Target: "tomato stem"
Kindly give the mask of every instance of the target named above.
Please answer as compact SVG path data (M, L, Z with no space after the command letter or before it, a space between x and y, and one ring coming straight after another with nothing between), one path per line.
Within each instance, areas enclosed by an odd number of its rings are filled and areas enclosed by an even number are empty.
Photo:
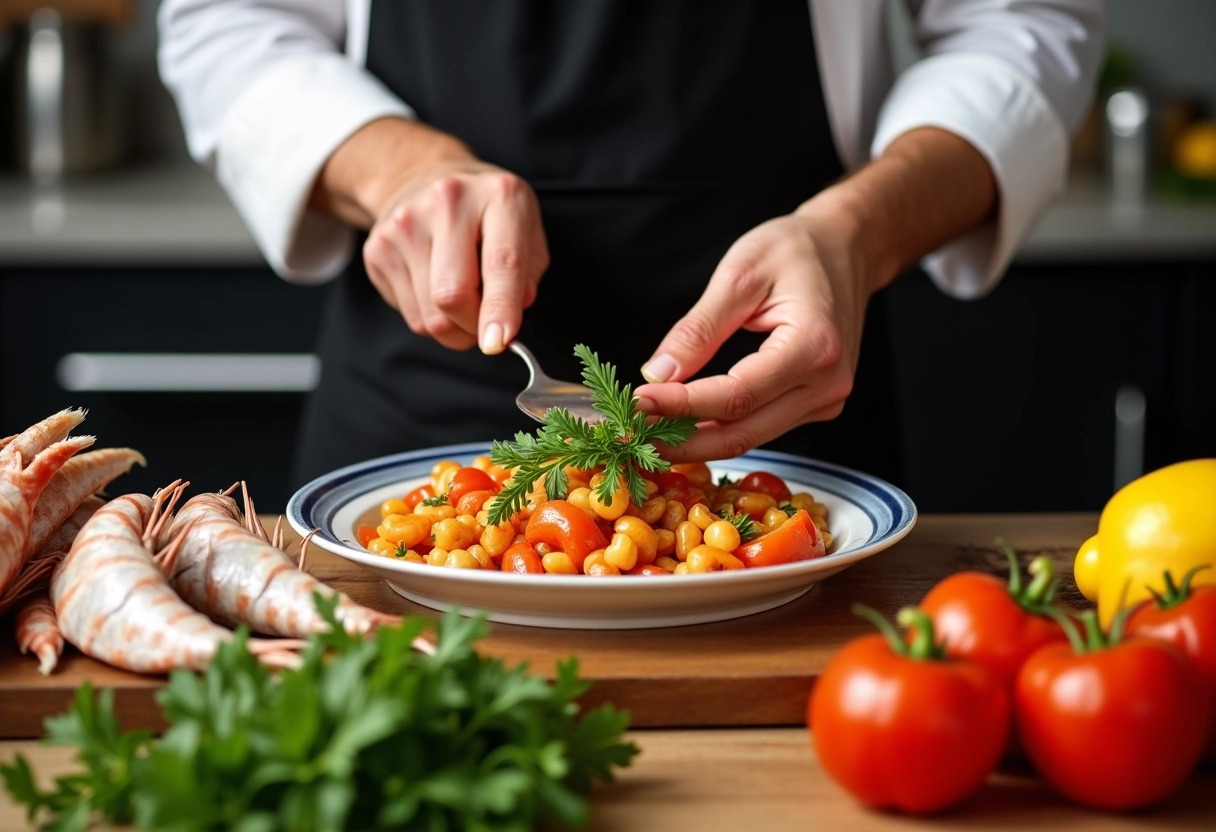
M853 613L871 622L879 631L883 635L892 651L898 655L908 656L909 649L906 643L892 624L888 621L876 610L866 605L859 603L854 603L851 608Z
M917 607L904 607L897 614L897 622L912 633L912 641L907 654L909 658L919 661L927 661L945 659L944 647L936 642L933 620L927 613Z
M1054 574L1054 563L1049 556L1038 556L1028 565L1028 572L1033 577L1029 585L1023 586L1021 569L1016 551L1004 538L997 538L994 543L1002 549L1009 563L1010 571L1008 586L1008 593L1026 613L1037 615L1045 614L1045 609L1053 602L1059 583Z
M1159 593L1150 586L1146 588L1152 596L1160 610L1168 610L1178 606L1185 602L1191 595L1191 583L1195 575L1204 569L1212 568L1212 564L1201 564L1192 568L1184 575L1180 584L1175 585L1171 572L1167 569L1164 573L1164 592Z

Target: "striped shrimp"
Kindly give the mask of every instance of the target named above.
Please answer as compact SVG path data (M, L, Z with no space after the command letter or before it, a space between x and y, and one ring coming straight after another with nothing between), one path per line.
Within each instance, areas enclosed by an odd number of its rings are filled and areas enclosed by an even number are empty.
M39 659L41 673L48 674L53 670L63 649L64 642L49 594L50 579L53 571L64 558L80 528L106 502L101 498L92 494L84 499L71 515L59 527L40 551L35 554L0 600L0 616L11 607L16 607L15 632L18 645L22 653L32 649Z
M19 610L16 617L17 644L22 654L32 652L39 661L39 670L44 675L48 675L56 666L64 648L64 638L59 626L54 606L48 594L41 594L29 600Z
M185 486L175 483L152 498L138 493L115 498L99 509L81 529L68 554L51 579L51 596L64 637L86 654L116 666L140 672L163 673L180 666L202 671L220 646L234 634L186 605L167 583L154 558L170 565L185 537L177 537L155 556L152 550L168 522L173 505ZM300 641L251 639L247 645L263 664L279 667L295 665Z
M42 492L60 467L75 453L94 442L94 437L84 436L52 440L46 445L48 431L28 437L26 432L10 440L0 452L0 594L1 596L22 570L30 555L28 545L36 504Z
M46 546L48 541L83 501L104 488L119 476L128 472L134 464L145 466L147 460L137 451L130 448L103 448L75 455L63 464L39 496L34 512L26 554L31 555ZM71 540L66 546L58 547L66 551Z
M182 532L183 544L167 574L170 583L189 604L229 626L244 622L261 633L304 638L329 626L316 612L313 591L330 598L336 591L301 569L290 557L268 539L242 483L245 505L245 516L230 495L237 485L222 493L203 493L188 500L177 514L170 535ZM400 621L399 617L366 608L338 591L337 617L348 632L366 633L381 624Z

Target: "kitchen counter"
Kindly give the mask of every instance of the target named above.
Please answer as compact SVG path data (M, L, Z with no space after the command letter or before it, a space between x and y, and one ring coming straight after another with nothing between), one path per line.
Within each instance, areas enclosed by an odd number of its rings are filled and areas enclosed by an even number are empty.
M1071 555L1097 524L1095 514L1060 515L924 515L905 540L827 580L799 600L778 609L729 622L649 631L558 631L495 624L480 648L509 662L528 661L538 670L553 667L553 659L577 652L582 673L596 683L592 691L635 712L631 737L643 751L613 785L596 788L592 796L592 830L700 829L705 830L906 829L910 828L1017 829L1033 826L1087 830L1161 828L1206 830L1216 827L1216 767L1199 769L1178 792L1156 809L1123 815L1084 810L1054 795L1029 770L1011 767L994 774L979 793L944 816L926 822L862 809L819 768L804 726L805 701L814 677L841 645L870 628L847 611L852 601L866 602L888 614L921 598L934 581L962 568L979 568L999 574L1003 558L991 544L998 535L1009 539L1025 561L1045 553L1055 559L1065 602L1082 605L1071 579ZM0 711L10 728L20 720L31 726L33 711L59 701L62 690L35 700L30 694L55 682L38 676L31 661L0 646L0 676L10 686L0 689ZM397 596L380 581L337 558L318 552L312 570L365 604L396 612L427 612ZM130 705L120 710L128 725L140 719L134 678L152 692L161 681L108 670L79 656L65 656L64 673L81 674L83 667L100 684L115 683ZM47 779L72 768L70 751L42 747L29 736L0 743L0 761L20 752L31 758L40 776ZM714 700L724 692L732 695L734 723L703 727L714 711ZM0 793L0 830L26 829L22 814ZM779 656L786 675L784 684L772 685L773 666L759 666L764 656ZM678 677L686 683L681 691L672 686Z
M252 238L230 201L211 175L198 166L184 162L157 167L146 167L70 181L57 191L41 191L16 174L0 175L0 265L156 265L233 265L259 267L265 264ZM1138 212L1121 212L1112 208L1102 185L1078 178L1048 212L1017 254L1016 262L1216 259L1216 204L1150 201Z

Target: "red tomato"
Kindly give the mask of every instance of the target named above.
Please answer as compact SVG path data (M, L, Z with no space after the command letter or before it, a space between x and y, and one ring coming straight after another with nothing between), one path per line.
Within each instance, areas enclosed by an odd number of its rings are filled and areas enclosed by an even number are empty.
M525 529L525 538L532 546L544 542L555 550L564 552L570 557L578 571L582 572L582 562L591 551L607 547L607 540L595 522L579 508L567 501L558 499L544 502L532 514Z
M687 490L692 484L691 480L684 474L676 471L669 471L650 474L645 475L656 484L658 492L662 492L672 489L680 489Z
M747 566L765 566L819 557L825 555L825 545L809 514L804 509L800 509L780 526L740 545L733 553Z
M419 486L407 493L403 499L407 507L411 510L425 499L429 499L434 496L434 491L430 484L425 484Z
M449 505L456 506L463 495L473 491L485 490L497 494L500 489L498 485L491 476L481 469L470 467L462 467L457 471L452 480L447 492Z
M357 538L360 545L366 548L369 542L379 536L375 526L364 524L360 524L357 528Z
M1070 633L1072 643L1052 643L1041 648L1026 661L1018 675L1015 691L1015 712L1021 746L1046 783L1073 801L1104 810L1124 810L1147 806L1164 799L1185 781L1202 753L1210 716L1207 708L1199 707L1203 686L1199 673L1179 649L1159 639L1137 636L1119 640L1123 614L1112 625L1113 637L1105 644L1099 636L1094 610L1087 610L1089 643Z
M813 746L824 769L843 787L868 806L920 814L944 810L977 790L997 765L1006 743L1009 726L1009 701L1003 685L982 664L944 658L933 646L932 623L923 612L907 609L900 612L900 620L920 632L911 649L886 622L881 622L886 636L876 634L855 639L834 655L813 687L808 706L808 720Z
M989 668L1006 686L1011 695L1019 670L1026 659L1046 643L1067 641L1064 632L1056 621L1043 614L1050 606L1057 583L1052 574L1052 561L1045 557L1036 559L1029 567L1035 579L1027 586L1023 586L1016 554L1009 548L1005 548L1011 569L1009 581L1005 582L988 573L969 571L960 572L943 579L932 588L919 605L933 620L936 633L950 657L976 660Z
M779 503L791 499L791 492L782 479L773 474L763 471L755 471L744 476L736 485L741 491L762 493L773 497Z
M1197 568L1184 575L1181 586L1176 586L1168 571L1165 576L1166 592L1153 601L1142 604L1128 617L1128 634L1153 637L1173 643L1187 655L1203 679L1211 709L1211 725L1206 752L1209 759L1216 759L1216 586L1208 585L1192 588L1189 581L1199 569Z
M489 500L496 496L497 492L488 490L476 490L466 492L460 496L459 500L455 507L457 514L462 514L475 515L485 504Z
M543 574L544 570L541 558L530 544L523 542L511 544L502 556L501 571L519 574Z

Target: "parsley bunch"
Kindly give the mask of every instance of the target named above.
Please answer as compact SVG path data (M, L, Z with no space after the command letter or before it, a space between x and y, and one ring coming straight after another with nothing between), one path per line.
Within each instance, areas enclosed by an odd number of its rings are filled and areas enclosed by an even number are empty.
M638 409L631 385L619 386L614 365L600 362L598 355L579 343L573 351L583 364L582 379L592 393L592 406L605 417L594 425L562 408L550 408L535 436L518 431L513 442L494 441L491 448L491 461L498 466L516 469L511 479L489 507L489 523L501 523L523 507L535 482L543 476L548 499L565 498L568 488L567 465L586 470L602 464L605 475L596 488L596 495L604 505L610 505L623 477L632 502L640 506L647 498L640 471L663 472L671 468L651 443L657 440L673 446L687 440L695 430L696 419L661 417L652 421Z
M86 682L65 715L47 720L48 743L78 746L82 772L59 778L52 789L41 791L25 757L0 769L13 800L28 807L29 818L49 812L48 829L84 831L95 817L148 829L265 831L276 830L530 830L545 822L582 826L587 820L586 792L594 780L612 781L614 767L628 765L638 748L621 740L629 715L605 704L578 717L576 699L587 690L574 659L559 664L554 682L476 654L472 643L485 632L485 620L448 613L438 623L437 654L426 657L409 647L427 623L417 616L367 637L346 634L335 618L336 598L316 600L332 631L311 638L300 668L276 674L260 666L245 647L246 631L221 649L204 674L176 670L158 699L170 728L158 739L145 732L120 733L109 689L96 696Z

